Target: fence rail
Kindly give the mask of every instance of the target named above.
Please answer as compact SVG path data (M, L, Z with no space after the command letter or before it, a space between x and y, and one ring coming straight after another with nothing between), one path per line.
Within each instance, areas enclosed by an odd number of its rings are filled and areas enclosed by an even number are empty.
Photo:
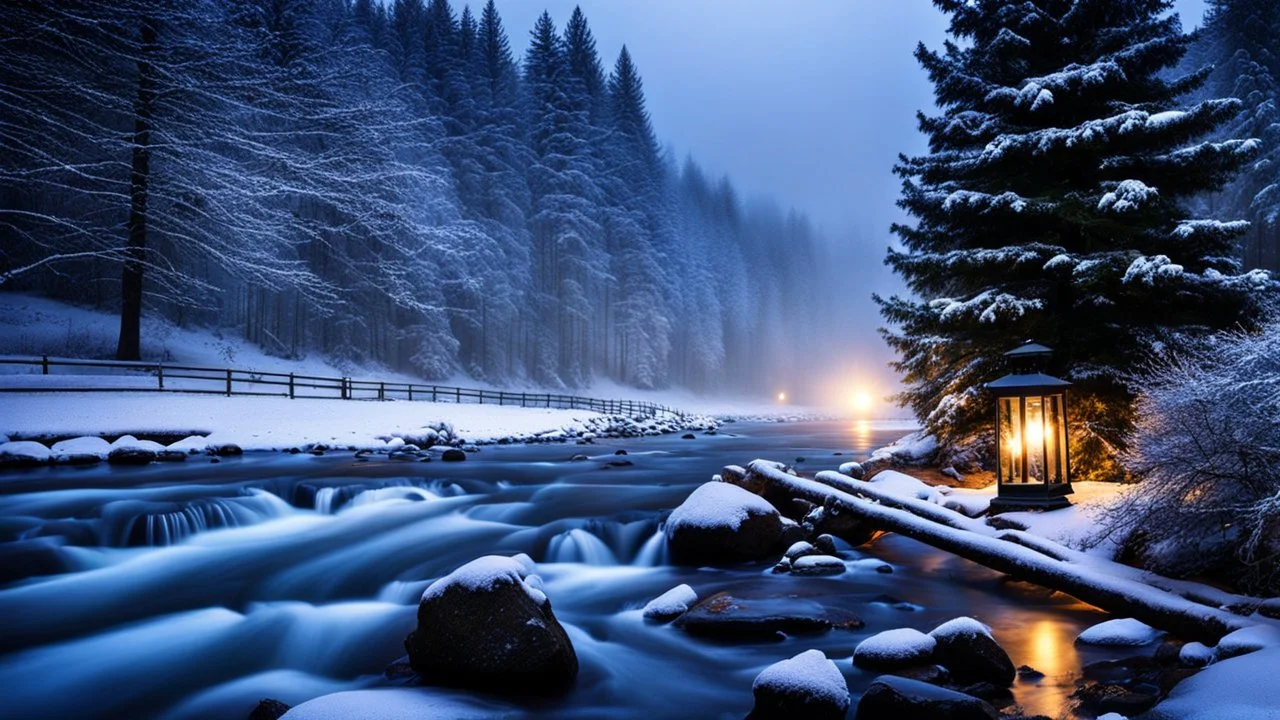
M203 367L179 364L19 356L0 356L0 392L168 392L241 396L263 396L296 399L397 400L507 405L536 408L582 409L609 414L687 416L682 411L652 402L604 399L549 393L516 392L424 384L224 368ZM55 381L15 382L13 378L30 378L35 374L63 378L83 377L91 382L83 385L67 382L61 385ZM5 367L32 367L32 372L6 372ZM106 377L128 381L117 386L105 381Z

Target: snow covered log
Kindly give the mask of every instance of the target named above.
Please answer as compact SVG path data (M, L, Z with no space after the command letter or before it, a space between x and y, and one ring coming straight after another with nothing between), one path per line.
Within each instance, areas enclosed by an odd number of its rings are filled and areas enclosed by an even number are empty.
M856 514L878 528L904 535L990 568L1069 595L1121 617L1132 617L1186 639L1213 643L1226 634L1256 624L1248 619L1127 577L1110 575L1080 562L1066 562L1025 546L983 533L984 524L936 505L879 492L870 484L833 473L820 473L825 483L839 483L844 489L787 474L768 461L751 462L748 471L764 479L773 492L787 492L816 504L832 503L844 512Z

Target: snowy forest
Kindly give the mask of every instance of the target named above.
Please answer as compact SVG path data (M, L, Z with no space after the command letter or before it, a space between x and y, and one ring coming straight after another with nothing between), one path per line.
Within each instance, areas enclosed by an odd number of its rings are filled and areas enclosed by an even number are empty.
M376 364L434 379L462 374L488 382L580 387L600 377L639 387L762 387L794 370L784 351L822 322L825 304L803 290L829 270L821 258L824 242L805 216L765 200L744 200L728 178L717 178L663 147L650 123L638 66L624 47L616 59L600 58L585 15L576 10L561 29L546 13L532 30L528 51L518 59L495 6L454 8L444 0L151 0L42 2L22 0L0 6L0 89L6 117L0 128L0 286L121 312L120 360L139 357L139 315L156 312L180 324L233 330L283 358L318 352L349 363Z

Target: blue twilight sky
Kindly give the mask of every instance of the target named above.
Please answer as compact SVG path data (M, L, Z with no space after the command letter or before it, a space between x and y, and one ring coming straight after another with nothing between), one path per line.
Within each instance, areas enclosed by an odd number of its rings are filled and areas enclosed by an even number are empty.
M917 42L940 46L947 20L928 0L675 0L497 0L514 51L522 55L535 20L545 7L561 28L577 4L586 13L607 70L625 42L640 70L657 135L681 156L692 154L711 175L728 174L745 196L768 195L808 213L825 230L849 271L847 287L837 289L847 310L836 323L834 337L820 339L823 350L847 358L842 380L878 390L892 388L892 374L884 366L891 355L874 331L879 321L869 292L894 292L899 285L882 264L890 224L901 216L894 203L900 186L890 170L899 152L918 153L925 146L915 127L915 111L932 106L931 86L911 55ZM1176 0L1187 28L1199 24L1204 0Z

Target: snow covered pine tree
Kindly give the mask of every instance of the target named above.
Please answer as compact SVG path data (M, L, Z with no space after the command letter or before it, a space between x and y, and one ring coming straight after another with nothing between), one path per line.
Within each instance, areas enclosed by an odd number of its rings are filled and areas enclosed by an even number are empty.
M897 354L907 387L900 398L938 439L943 453L990 446L990 411L981 386L1002 373L1000 353L1030 337L1059 349L1051 371L1075 382L1071 444L1073 471L1076 479L1113 479L1121 474L1116 458L1134 424L1134 394L1125 377L1149 358L1175 349L1213 329L1255 325L1259 297L1277 287L1266 272L1240 273L1235 244L1248 223L1190 219L1184 201L1191 195L1221 188L1260 148L1256 139L1195 142L1241 111L1237 99L1209 100L1179 110L1178 99L1204 82L1205 72L1169 79L1162 72L1178 63L1190 41L1167 0L933 0L950 18L950 41L941 53L920 46L915 54L933 81L941 115L918 119L931 144L929 155L901 159L895 171L904 179L902 205L917 222L893 227L906 250L891 249L886 260L919 298L876 298L890 327L882 331Z

